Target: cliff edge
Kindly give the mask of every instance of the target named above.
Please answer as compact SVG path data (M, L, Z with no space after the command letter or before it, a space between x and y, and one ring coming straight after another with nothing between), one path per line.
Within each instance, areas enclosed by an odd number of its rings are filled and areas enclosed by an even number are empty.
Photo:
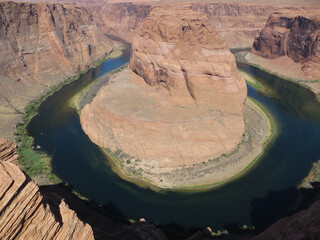
M23 173L15 163L17 159L17 155L15 151L16 145L10 141L0 138L0 228L0 238L3 239L94 239L91 227L78 219L77 214L72 210L68 206L63 200L59 205L58 212L54 212L50 207L46 199L42 196L36 183Z

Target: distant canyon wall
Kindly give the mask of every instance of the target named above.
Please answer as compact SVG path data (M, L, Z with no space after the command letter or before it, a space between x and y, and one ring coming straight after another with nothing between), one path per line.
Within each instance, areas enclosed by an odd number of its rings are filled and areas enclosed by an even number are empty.
M74 6L70 7L57 4L47 4L41 3L37 4L6 2L0 3L0 116L0 131L2 136L10 137L19 118L19 112L22 112L27 103L50 89L50 87L57 84L65 79L69 75L74 75L75 73L88 67L95 61L102 58L112 50L114 42L104 35L99 29L93 20L93 16L86 8Z
M270 71L303 85L319 96L320 92L320 19L319 15L320 11L319 5L315 5L313 9L297 11L280 10L270 16L265 27L261 32L259 36L255 38L251 51L245 57L248 61Z
M295 7L283 5L275 4L234 3L226 2L216 3L200 2L188 3L178 2L173 4L169 2L162 3L156 2L114 2L116 3L93 4L85 6L93 13L93 18L101 29L105 32L117 35L131 42L134 35L134 31L148 15L153 8L162 7L167 9L176 8L189 8L195 11L206 13L214 24L215 28L226 41L229 48L244 47L250 47L257 36L264 27L270 15L275 11L281 9L286 9L294 11L311 7L309 6L297 6Z
M306 12L293 12L283 11L272 14L268 20L266 27L262 30L260 35L256 38L253 44L252 52L264 58L273 59L286 56L293 60L294 62L302 64L302 68L307 71L312 70L314 64L320 66L320 19L319 15L320 11L315 12L310 11Z
M227 42L228 47L247 47L251 46L254 39L259 33L264 26L270 14L280 7L273 5L249 4L227 3L206 3L202 2L194 3L188 3L178 2L173 5L167 2L162 4L157 3L137 2L128 3L126 2L120 2L118 3L109 3L97 5L88 5L87 7L93 14L93 16L98 25L103 31L117 35L131 42L134 35L134 31L137 27L149 13L153 8L161 6L168 9L175 7L187 7L193 10L205 13L209 16L217 30Z

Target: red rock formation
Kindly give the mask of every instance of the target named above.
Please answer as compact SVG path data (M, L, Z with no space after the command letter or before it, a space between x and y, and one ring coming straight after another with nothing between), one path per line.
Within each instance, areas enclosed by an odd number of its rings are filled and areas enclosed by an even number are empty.
M262 3L257 4L251 3L235 3L229 2L227 3L192 3L191 6L192 9L206 13L214 23L216 29L221 35L225 40L229 48L244 47L249 47L252 45L254 38L258 36L260 32L263 28L270 14L276 10L283 7L278 5Z
M133 3L131 2L127 3L123 3L107 3L102 5L94 6L87 6L87 9L94 14L92 14L94 20L102 31L106 33L115 35L127 40L127 41L131 42L134 35L134 31L138 26L147 16L150 12L153 6L149 3Z
M206 15L189 9L175 9L171 11L161 8L152 11L138 31L133 41L130 65L131 71L124 71L111 81L105 89L101 90L93 102L85 107L81 114L81 122L85 131L94 142L116 153L123 152L120 157L130 156L132 162L136 161L141 163L146 170L155 169L175 168L183 166L191 166L220 156L233 150L242 138L244 131L243 110L246 97L246 84L237 71L234 58Z
M14 163L16 165L18 165L18 156L16 153L17 145L14 143L6 139L0 138L0 159L3 161Z
M319 19L320 8L314 10L294 12L284 11L274 13L269 18L265 28L261 31L260 36L256 38L253 44L252 53L267 59L279 59L277 58L287 59L288 63L293 61L300 67L300 71L305 75L305 78L319 78L320 70L320 17ZM301 75L299 71L297 74ZM285 61L283 65L285 66Z
M1 136L12 137L12 133L15 125L19 119L18 112L22 112L27 103L50 89L50 87L57 84L65 79L67 75L73 75L77 72L86 68L95 61L102 58L112 50L113 42L100 31L93 20L92 14L86 9L82 7L78 7L39 3L38 4L26 3L0 2L0 85L0 128Z
M13 142L0 137L0 239L6 240L13 239L39 239L43 240L48 239L83 239L87 240L92 239L108 239L119 240L144 239L167 240L166 236L152 224L145 222L136 222L129 225L123 221L116 221L102 213L100 213L96 206L91 206L86 202L79 200L68 191L58 186L46 186L51 190L40 190L36 183L27 176L21 170L15 163L17 161L16 146ZM71 208L77 210L77 213L68 206L70 203ZM91 226L83 221L90 222Z
M16 161L17 157L15 150L15 144L7 140L0 138L0 225L0 239L94 239L91 227L79 220L76 214L73 210L69 209L67 204L63 201L59 204L59 213L53 213L46 201L40 193L39 188L34 181L33 181L21 171L19 167L14 164L12 160Z

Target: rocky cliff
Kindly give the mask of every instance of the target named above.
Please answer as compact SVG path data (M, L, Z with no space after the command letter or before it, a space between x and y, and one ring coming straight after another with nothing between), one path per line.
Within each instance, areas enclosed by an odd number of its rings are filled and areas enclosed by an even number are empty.
M12 142L6 139L0 138L0 239L87 239L122 239L148 239L167 240L166 236L158 229L153 225L144 221L142 222L128 223L118 219L116 221L96 206L80 200L73 196L70 192L58 186L49 186L40 188L15 164L18 157L16 153L16 145Z
M226 41L228 47L247 47L251 46L254 39L265 25L266 21L271 13L279 8L279 6L262 4L248 4L244 3L240 4L236 3L187 3L179 2L174 4L167 2L163 4L168 9L179 6L182 8L186 7L207 14L217 30ZM94 12L93 17L103 31L117 35L131 42L134 36L134 31L138 26L147 16L151 10L159 5L156 3L136 2L134 3L108 3L104 5L96 6L87 6L90 11Z
M241 3L221 2L219 3L192 3L191 6L192 9L206 13L210 18L215 26L216 30L221 34L222 38L224 38L229 48L245 47L249 47L252 45L254 38L258 36L261 30L264 26L270 14L276 10L286 6L262 3L258 4L250 3Z
M297 78L305 80L314 80L319 79L320 69L320 20L319 15L320 9L318 4L313 10L293 12L291 11L280 11L271 15L264 29L261 31L260 36L255 39L251 52L256 55L260 56L265 59L270 59L269 61L271 68L283 75L289 74L292 79ZM313 82L310 86L317 92L320 91L319 86ZM263 61L258 59L257 62L263 64ZM277 66L283 69L277 69ZM288 73L285 72L286 69Z
M93 20L92 13L82 7L69 6L39 3L37 4L26 3L0 2L0 104L0 117L1 136L12 136L12 132L15 124L19 118L18 113L23 112L24 108L29 101L49 90L51 86L55 85L65 79L67 75L72 75L81 70L86 68L95 61L102 58L112 50L113 42L100 31Z
M148 15L152 9L153 5L149 3L139 2L141 3L127 2L129 3L122 2L117 3L107 3L100 5L87 6L88 10L93 13L92 15L99 28L104 32L109 34L113 34L127 40L127 41L131 42L134 35L134 31L138 26Z
M260 30L265 26L265 23L271 13L279 8L279 6L263 4L248 4L244 3L240 4L236 3L203 3L199 2L195 3L188 3L178 2L174 4L167 2L162 4L168 9L179 6L182 8L186 7L207 14L217 30L226 41L228 47L250 47L255 37L259 35ZM136 3L108 3L104 5L96 6L88 6L88 8L95 12L94 19L103 30L104 31L120 36L132 42L134 31L137 27L147 16L153 8L158 7L159 3L134 2Z
M72 210L68 206L63 200L57 209L51 209L46 199L40 194L39 187L27 176L22 172L18 166L13 163L17 158L15 151L15 144L7 140L0 138L0 178L1 182L0 187L0 238L3 239L94 239L91 227L78 219L77 214ZM53 211L58 210L58 213Z
M81 121L83 128L93 141L99 145L104 147L127 163L132 172L154 169L174 169L206 162L210 159L214 159L235 149L242 138L244 131L243 113L246 96L246 84L237 71L234 57L227 48L225 42L216 31L210 19L204 14L193 11L187 8L169 11L161 8L152 11L138 30L132 44L132 49L130 63L130 70L125 70L110 82L108 86L101 90L93 102L85 107L81 114ZM157 183L170 184L159 178Z

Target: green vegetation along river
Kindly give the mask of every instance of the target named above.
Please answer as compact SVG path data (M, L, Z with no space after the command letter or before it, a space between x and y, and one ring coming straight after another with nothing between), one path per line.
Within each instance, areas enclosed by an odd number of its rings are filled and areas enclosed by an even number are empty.
M268 225L295 207L299 196L296 187L308 173L312 165L320 156L320 105L315 99L311 92L296 85L273 76L253 67L239 64L238 68L258 81L267 94L248 86L248 95L257 101L269 110L277 123L279 130L279 135L253 169L243 177L218 189L200 193L181 193L175 192L159 193L146 189L142 189L119 178L109 167L105 156L98 146L92 143L82 130L77 111L70 107L69 101L78 92L98 77L126 63L129 59L129 55L125 54L119 58L108 60L100 66L85 73L77 80L65 86L59 91L45 100L39 107L39 114L28 124L28 133L35 139L34 146L40 147L39 151L43 151L52 156L52 168L55 174L65 181L79 193L89 199L107 208L116 208L129 218L138 219L142 217L151 222L158 224L174 223L189 228L211 226L214 230L222 228L226 224L234 223L261 226Z

